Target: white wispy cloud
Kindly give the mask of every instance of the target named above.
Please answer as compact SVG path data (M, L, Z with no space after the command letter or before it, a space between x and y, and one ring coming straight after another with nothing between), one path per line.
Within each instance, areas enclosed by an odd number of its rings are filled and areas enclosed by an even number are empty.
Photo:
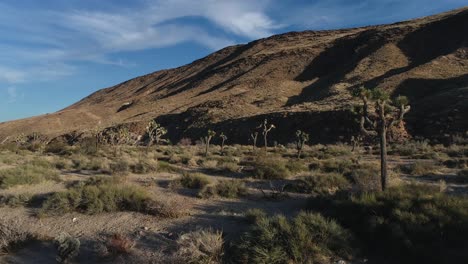
M194 42L215 50L234 43L233 38L255 39L273 34L273 30L279 27L265 12L270 0L251 1L247 0L201 0L197 1L187 0L148 0L146 1L135 1L135 7L130 9L117 6L103 10L78 9L56 10L27 10L1 4L0 32L5 38L0 43L0 82L13 83L59 78L73 73L77 68L73 66L76 61L90 61L95 63L128 66L133 63L114 58L110 55L122 52L143 50L166 47L185 42ZM203 19L222 32L215 33L194 23L187 23L182 19L189 17Z

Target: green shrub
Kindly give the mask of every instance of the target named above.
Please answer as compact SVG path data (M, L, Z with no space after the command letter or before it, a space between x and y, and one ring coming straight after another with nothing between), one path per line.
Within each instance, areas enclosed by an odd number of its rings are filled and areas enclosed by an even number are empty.
M367 254L380 255L384 259L393 259L395 263L468 263L468 239L468 198L461 196L451 196L441 193L438 188L419 185L405 185L400 187L390 188L386 192L367 193L357 194L350 197L346 196L326 197L315 198L311 200L311 209L326 212L327 216L335 218L344 226L352 230L355 234L366 246Z
M253 175L255 178L262 179L267 179L271 180L278 179L284 179L290 177L290 171L287 169L286 164L287 163L280 159L261 157L255 160Z
M133 186L123 186L116 184L102 183L104 184L78 186L66 191L55 193L48 198L44 203L40 211L40 215L60 215L66 213L77 212L89 214L97 214L103 212L128 211L147 212L152 201L148 193L143 189Z
M18 185L26 185L37 184L49 180L59 181L58 172L54 169L52 169L50 164L43 163L38 161L27 164L21 165L15 168L10 169L0 170L0 188L3 189L9 188Z
M207 176L200 173L184 173L180 179L176 180L174 187L175 186L179 186L179 185L185 188L194 189L201 189L210 184L211 182L209 178Z
M238 263L330 263L331 258L337 256L344 258L349 257L354 253L350 246L352 239L351 234L334 221L326 218L319 214L302 212L293 219L289 220L285 217L280 215L272 217L267 217L263 215L259 215L248 231L242 235L241 239L235 244L234 255Z
M325 174L322 173L310 176L306 176L301 178L293 183L287 186L286 190L288 191L304 193L321 195L332 194L340 190L346 189L350 187L350 183L348 181L343 175L335 173Z
M219 196L227 198L236 198L241 196L245 196L247 192L247 189L242 181L236 180L222 180L213 185L207 185L199 192L199 196L203 198L209 198L215 196Z

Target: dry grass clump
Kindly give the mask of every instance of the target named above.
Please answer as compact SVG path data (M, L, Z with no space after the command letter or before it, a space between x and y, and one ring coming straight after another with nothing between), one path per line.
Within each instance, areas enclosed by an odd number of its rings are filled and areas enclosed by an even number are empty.
M159 161L158 164L157 171L160 172L177 173L178 173L182 170L181 169L173 165L168 163L168 162L163 161Z
M374 191L380 189L380 165L376 163L363 163L359 165L354 167L351 172L348 173L349 177L357 186L359 190L364 191Z
M193 263L216 264L221 263L224 253L224 245L223 234L219 231L215 231L211 229L207 229L205 230L199 230L188 233L181 236L177 241L178 246L178 250L177 255L181 258L188 263Z
M436 173L438 169L438 166L431 162L427 162L417 161L413 163L408 165L402 165L400 166L400 170L405 173L415 176L419 176L430 175Z
M205 186L199 193L200 198L208 198L216 196L219 196L227 198L236 198L247 195L247 189L245 185L242 181L236 180L220 180L215 185L211 185Z
M343 175L335 173L324 174L319 172L318 174L305 176L300 178L293 183L287 186L286 190L289 191L304 193L320 195L327 195L336 193L337 191L344 190L350 188L351 184Z
M130 171L136 174L144 174L152 172L157 171L157 167L158 165L157 161L145 160L140 159L137 163L130 165Z
M25 231L21 228L14 222L0 222L0 255L9 253L9 251L22 244L34 238L31 234Z
M13 186L20 185L26 185L37 184L49 180L59 181L60 179L56 170L52 168L51 164L44 160L34 160L28 164L23 164L11 169L0 170L0 188L4 189L9 188Z
M175 181L171 183L171 187L176 188L180 186L185 188L194 189L201 189L210 184L211 184L211 180L205 175L200 173L189 173L185 172L180 179L176 180Z

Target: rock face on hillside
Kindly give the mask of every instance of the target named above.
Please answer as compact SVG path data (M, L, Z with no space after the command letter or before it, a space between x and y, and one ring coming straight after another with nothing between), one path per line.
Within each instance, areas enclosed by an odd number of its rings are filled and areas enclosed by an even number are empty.
M350 91L359 86L380 87L396 95L409 96L413 109L407 117L407 130L414 136L440 138L449 134L464 133L468 128L468 8L415 20L388 25L341 30L293 32L255 41L244 45L228 47L190 64L174 69L160 71L136 78L110 88L103 89L56 113L0 124L0 139L19 131L27 133L38 132L52 136L56 136L76 131L86 131L96 127L100 123L103 127L126 123L130 124L139 134L147 121L154 118L169 128L169 136L174 142L183 137L197 139L208 127L229 135L230 142L245 143L249 137L249 131L266 117L279 126L270 136L280 143L286 143L291 140L296 129L310 131L313 141L330 142L348 137L356 127L347 109L356 102L350 95Z

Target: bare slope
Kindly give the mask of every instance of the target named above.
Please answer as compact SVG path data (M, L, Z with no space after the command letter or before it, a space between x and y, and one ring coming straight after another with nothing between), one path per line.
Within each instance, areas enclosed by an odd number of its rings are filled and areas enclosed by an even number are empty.
M430 17L388 25L343 30L292 32L252 42L248 44L228 47L190 64L174 69L160 71L136 78L110 88L103 89L56 113L0 124L0 139L20 131L26 133L39 132L54 136L76 131L85 131L95 127L101 122L101 127L124 123L143 123L155 118L170 128L171 138L175 140L187 136L196 138L209 126L232 135L231 139L241 141L248 139L248 130L264 117L272 118L279 126L274 135L280 142L287 141L291 134L290 130L299 128L310 130L316 140L337 140L344 132L353 129L345 110L353 103L348 91L358 86L379 87L410 97L414 109L408 117L408 128L413 134L439 138L445 134L465 132L468 127L468 7L451 12ZM126 103L132 103L127 107L121 107Z

